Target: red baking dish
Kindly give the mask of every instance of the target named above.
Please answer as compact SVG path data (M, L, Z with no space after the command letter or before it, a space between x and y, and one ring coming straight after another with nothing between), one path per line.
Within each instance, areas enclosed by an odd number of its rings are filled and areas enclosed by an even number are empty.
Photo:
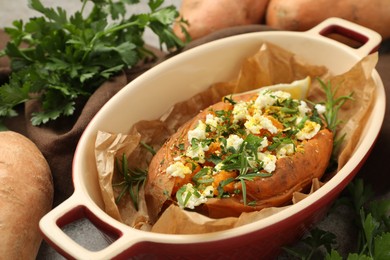
M186 51L165 61L146 72L131 82L106 103L89 124L79 142L74 156L73 169L74 194L41 219L40 228L46 241L67 258L82 259L127 259L133 257L137 259L197 258L208 259L253 258L270 259L279 253L281 247L298 239L304 231L323 217L331 203L354 177L364 162L375 142L383 122L385 109L385 94L383 84L377 72L372 72L377 88L374 106L368 122L351 158L339 172L318 190L303 200L271 216L246 225L228 230L204 234L188 235L171 235L148 232L134 229L112 218L104 212L97 177L94 153L94 143L98 130L116 133L127 133L133 124L140 120L149 120L158 118L174 104L191 97L215 82L228 80L237 73L242 60L256 52L261 42L271 42L302 57L312 64L326 66L335 75L346 71L368 54L375 50L381 41L380 35L372 30L338 18L330 18L309 31L304 32L270 31L248 33L217 40ZM90 251L81 246L64 233L61 227L82 217L87 218L112 239L113 243L99 251ZM330 33L337 33L361 43L361 47L353 48L325 36Z

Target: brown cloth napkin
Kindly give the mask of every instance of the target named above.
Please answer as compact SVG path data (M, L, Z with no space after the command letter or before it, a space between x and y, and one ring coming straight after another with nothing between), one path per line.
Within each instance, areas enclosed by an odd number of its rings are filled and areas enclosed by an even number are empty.
M122 74L103 84L89 99L86 103L81 105L78 113L71 117L62 119L48 125L37 127L32 126L29 120L31 112L37 109L37 103L29 103L20 108L20 116L6 121L7 128L21 133L25 135L35 142L46 158L52 170L55 192L54 206L59 204L71 195L73 191L72 178L72 165L73 155L79 139L81 135L88 123L102 106L106 102L125 85L139 75L164 59L169 58L169 55L162 53L158 50L153 50L160 58L156 61L150 61L134 69ZM385 169L388 168L386 157L390 146L390 116L389 107L387 107L383 128L381 132L376 145L366 163L358 175L372 184L378 194L388 194L390 191L389 187L390 177ZM234 35L259 31L266 31L271 29L262 25L249 25L225 29L194 41L189 44L183 51L211 41ZM389 91L390 85L390 42L380 45L380 53L379 62L377 69L384 83L387 92ZM8 60L4 58L0 60L0 85L7 81L10 72ZM3 49L8 39L4 32L0 30L0 49ZM388 96L386 102L390 102Z

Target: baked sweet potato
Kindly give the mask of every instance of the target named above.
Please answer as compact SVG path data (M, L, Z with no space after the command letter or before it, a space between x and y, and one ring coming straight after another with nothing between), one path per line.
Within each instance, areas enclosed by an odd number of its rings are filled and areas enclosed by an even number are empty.
M333 146L333 133L327 129L321 118L324 108L320 106L310 108L305 102L294 99L287 92L265 90L254 94L244 94L228 97L204 110L185 124L164 144L151 161L145 188L145 194L152 222L156 221L160 213L171 203L176 203L183 208L188 208L214 218L237 216L244 212L259 210L266 207L284 205L290 202L294 192L303 190L309 186L313 178L321 178L327 168Z
M251 24L257 24L261 22L265 14L266 7L269 0L210 0L183 0L180 7L181 18L183 18L188 22L188 26L185 27L192 39L196 39L218 30L230 27ZM180 26L180 23L176 23L173 28L176 35L185 40L185 37Z
M266 16L266 24L272 27L285 30L304 31L309 29L315 26L324 20L331 17L337 17L345 19L374 30L381 34L385 39L390 37L390 6L388 0L346 0L342 1L334 0L297 0L293 1L277 0L271 0L268 6Z

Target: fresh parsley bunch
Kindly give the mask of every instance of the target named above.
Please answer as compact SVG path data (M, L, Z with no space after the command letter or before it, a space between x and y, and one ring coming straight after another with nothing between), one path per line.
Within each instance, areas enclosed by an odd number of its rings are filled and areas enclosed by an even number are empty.
M4 28L11 39L5 49L0 52L0 57L7 55L11 60L12 73L9 82L0 87L0 119L17 115L15 107L32 99L38 99L41 103L42 110L33 114L31 120L33 125L39 125L63 116L68 116L74 114L76 102L91 95L97 88L103 82L124 69L133 67L146 58L155 56L145 46L143 35L146 28L150 28L159 38L161 48L165 47L168 50L178 50L185 44L172 32L171 26L180 15L174 6L162 7L164 0L149 0L150 13L136 14L126 17L126 5L138 4L140 0L82 0L82 8L69 17L62 7L52 8L47 8L38 0L28 0L29 7L41 13L42 17L32 18L24 24L22 20L14 21L12 28ZM92 9L89 14L85 14L85 7L88 1L93 4Z

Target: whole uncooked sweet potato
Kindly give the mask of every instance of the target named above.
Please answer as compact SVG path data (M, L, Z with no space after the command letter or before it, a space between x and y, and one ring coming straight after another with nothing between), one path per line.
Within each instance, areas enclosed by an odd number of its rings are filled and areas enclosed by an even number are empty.
M188 21L188 26L185 26L192 39L196 39L218 30L230 27L251 24L257 24L261 22L264 16L267 4L269 0L239 0L241 1L233 0L183 0L180 9L181 18L183 18ZM173 28L176 35L183 39L185 38L180 27L179 23L176 23Z
M321 178L327 168L333 146L333 134L322 125L309 137L297 139L300 134L307 131L306 125L316 125L309 120L301 121L301 125L294 130L295 118L303 110L308 108L297 100L293 102L282 93L271 93L264 92L262 98L255 94L238 95L213 105L200 113L181 127L164 145L157 153L151 162L145 189L151 220L155 221L167 205L174 202L184 208L193 199L203 199L203 201L196 201L188 207L210 217L217 218L232 216L238 216L243 212L253 211L272 206L280 206L290 202L294 192L303 190L309 186L313 178ZM278 103L265 106L261 112L255 111L276 94ZM204 154L194 154L194 147L203 147ZM246 116L240 116L239 106L246 107ZM260 117L268 123L253 121ZM274 166L267 158L275 160ZM192 186L198 186L197 191L192 190ZM260 162L260 156L265 156ZM201 132L201 125L205 130ZM190 197L191 193L197 196ZM208 138L201 135L212 136ZM182 200L188 200L183 204Z
M0 132L0 241L0 250L2 259L35 259L37 255L42 239L39 229L39 220L52 208L53 192L53 186L51 172L47 162L41 153L32 141L20 134L10 131Z
M390 5L388 0L345 0L341 1L335 0L296 0L292 1L280 0L271 0L268 6L266 16L266 24L272 27L285 30L302 31L310 29L329 17L337 17L345 19L374 30L381 34L383 38L390 38Z

